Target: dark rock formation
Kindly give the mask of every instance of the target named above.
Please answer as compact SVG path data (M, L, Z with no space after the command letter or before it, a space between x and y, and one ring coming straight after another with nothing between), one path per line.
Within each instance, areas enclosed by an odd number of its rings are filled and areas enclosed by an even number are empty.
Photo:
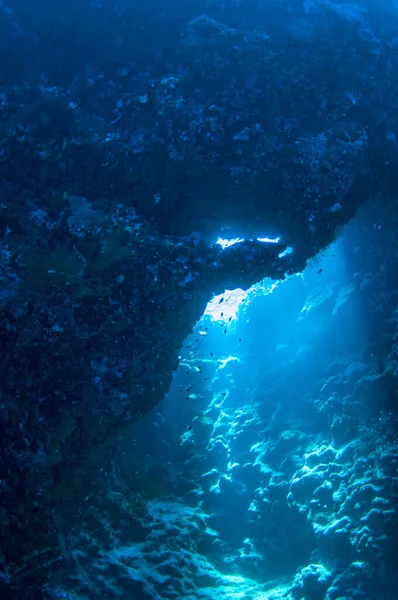
M124 598L132 590L141 598L228 598L241 594L254 600L302 599L317 600L395 598L397 581L398 427L397 360L397 239L392 237L398 218L394 204L381 203L359 214L332 248L301 276L277 284L272 294L252 296L237 322L213 322L205 316L184 345L183 356L168 398L146 420L132 425L112 460L105 462L80 513L80 527L64 535L63 563L50 576L52 597L81 598L102 592L112 598ZM227 294L221 306L216 299L213 313L217 318L228 309Z

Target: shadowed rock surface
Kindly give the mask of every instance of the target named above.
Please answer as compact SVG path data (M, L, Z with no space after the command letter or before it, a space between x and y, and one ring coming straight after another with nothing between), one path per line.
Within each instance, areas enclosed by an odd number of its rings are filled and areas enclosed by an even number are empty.
M0 417L0 538L5 590L36 589L47 570L42 565L58 557L59 534L66 510L81 505L90 468L123 428L160 402L169 387L183 341L202 314L209 299L226 288L247 287L267 276L277 280L305 268L306 262L333 241L361 204L372 196L391 193L395 182L397 46L393 31L371 3L362 10L329 2L259 2L248 12L245 3L153 2L41 2L37 11L21 0L1 2L0 243L1 378ZM243 236L249 240L223 250L214 241L219 237ZM281 236L280 243L255 242L255 238Z
M167 397L147 419L134 423L96 475L88 498L79 511L79 527L63 533L62 561L50 575L51 597L94 598L101 594L114 598L215 600L243 596L251 600L309 599L395 600L397 583L398 427L397 377L398 371L397 316L398 312L396 206L382 202L362 210L332 247L300 275L249 294L236 322L227 315L233 313L233 293L216 298L183 346L180 364Z

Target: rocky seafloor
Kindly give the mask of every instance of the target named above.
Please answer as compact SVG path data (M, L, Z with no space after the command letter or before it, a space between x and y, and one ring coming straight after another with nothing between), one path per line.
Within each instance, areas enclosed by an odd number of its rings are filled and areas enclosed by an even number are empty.
M395 469L393 423L395 406L394 323L395 248L398 97L396 91L398 56L394 6L368 0L357 4L324 0L169 1L43 0L35 7L26 0L2 0L0 10L0 596L15 599L78 596L187 597L217 587L246 595L276 577L298 575L279 594L351 596L340 589L355 584L355 573L390 590L395 508L393 476L389 496L382 484L387 462ZM365 205L378 216L363 223L363 252L350 248L357 265L351 283L339 289L335 315L344 320L340 344L334 336L322 363L308 371L319 351L280 341L274 356L260 343L255 352L241 340L233 353L218 342L204 359L198 349L183 348L213 295L239 287L246 289L268 277L291 288L300 284L292 277L336 241L355 214ZM369 302L363 310L369 337L351 345L351 318L344 312L358 287ZM157 406L180 377L185 405L149 425ZM325 278L310 305L330 304L339 284ZM188 425L180 447L175 432L162 433L163 418L178 425L177 413ZM131 448L115 451L138 421L133 470ZM205 371L209 389L200 401L194 388ZM305 310L299 323L306 333L316 310ZM216 241L218 236L242 240L224 250ZM362 410L362 397L373 403L374 415ZM161 553L167 537L177 554ZM227 322L222 338L235 344ZM288 407L284 400L293 394L297 400ZM381 221L387 237L377 238ZM242 377L239 364L251 364Z
M246 600L392 600L396 598L398 545L398 452L397 441L398 413L397 383L398 379L397 328L398 312L396 210L376 207L363 210L334 245L302 275L256 293L238 310L238 319L229 320L227 302L233 303L232 295L214 302L187 341L169 395L142 423L132 426L107 465L98 473L92 495L87 497L79 532L65 536L65 553L52 577L51 590L54 598L74 598L195 599L242 598ZM100 494L106 494L108 507L103 509Z

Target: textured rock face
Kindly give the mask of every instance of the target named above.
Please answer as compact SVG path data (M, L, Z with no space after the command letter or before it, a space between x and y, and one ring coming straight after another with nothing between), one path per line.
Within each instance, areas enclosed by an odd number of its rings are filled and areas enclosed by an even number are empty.
M393 204L376 206L359 215L325 257L303 275L280 284L265 297L256 296L235 325L226 318L228 295L220 305L216 301L212 315L226 317L222 325L203 319L184 345L183 359L166 401L154 412L151 419L134 424L112 461L106 461L81 512L81 528L65 536L64 563L50 578L52 591L79 599L102 590L111 598L124 598L132 589L139 598L196 599L233 598L240 593L253 600L336 600L342 598L365 600L376 597L394 600L396 593L398 474L397 438L398 424L397 395L397 240L393 237L398 217Z
M248 15L243 3L223 8L209 1L205 7L178 2L173 10L131 3L42 2L37 12L17 0L0 4L2 54L14 59L2 59L0 145L1 210L0 221L1 400L1 535L7 581L14 581L30 570L21 559L20 533L26 538L26 557L56 544L66 487L75 488L88 455L160 401L169 386L182 342L202 313L210 296L229 287L247 287L266 276L279 279L303 268L307 260L332 241L357 208L373 191L388 189L394 167L396 58L389 28L373 28L362 12L353 15L329 3L257 4ZM213 243L217 235L282 236L281 244L247 241L223 251ZM47 510L47 524L43 526L43 510ZM282 256L289 245L294 253ZM341 41L336 49L336 31Z
M380 174L379 169L392 144L384 135L391 127L397 104L393 95L395 60L388 34L378 38L359 11L356 19L329 3L315 3L305 11L297 1L280 8L277 3L249 10L237 6L224 10L209 6L208 14L196 14L202 6L177 2L174 15L161 13L153 6L141 9L122 3L116 11L105 7L68 4L69 17L65 16L61 4L55 10L48 1L41 3L48 16L4 13L4 36L11 48L18 46L19 69L8 67L3 78L3 98L2 175L13 183L41 185L41 208L54 208L50 187L88 197L92 203L127 203L161 232L180 235L199 230L214 233L227 226L253 234L283 235L285 242L298 250L297 267L333 238L335 228L348 220ZM59 52L67 49L68 60L46 54L55 40ZM164 18L168 19L168 35L160 31ZM388 103L389 117L383 114Z

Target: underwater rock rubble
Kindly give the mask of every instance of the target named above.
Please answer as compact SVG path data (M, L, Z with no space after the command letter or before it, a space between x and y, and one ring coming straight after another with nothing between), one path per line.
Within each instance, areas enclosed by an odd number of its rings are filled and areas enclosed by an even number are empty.
M79 507L87 489L81 483L100 449L112 443L118 432L156 405L168 390L182 344L212 296L228 287L247 287L265 277L278 279L303 269L307 261L332 242L357 209L372 193L387 193L394 174L397 57L392 52L388 29L378 33L326 2L297 7L297 14L309 20L302 32L294 26L288 5L286 22L275 5L268 12L247 16L243 11L204 14L192 3L170 18L169 41L162 37L164 15L143 8L138 26L134 7L120 2L115 10L94 1L84 8L80 2L42 2L40 12L10 1L1 4L2 48L16 60L1 59L0 104L0 314L1 318L0 429L0 559L4 574L0 584L17 592L27 582L37 586L57 554L61 524L66 507ZM214 243L216 236L238 232L249 240L223 250ZM262 234L281 236L281 243L265 244L254 240ZM336 31L342 41L335 49ZM293 253L280 257L288 247Z

